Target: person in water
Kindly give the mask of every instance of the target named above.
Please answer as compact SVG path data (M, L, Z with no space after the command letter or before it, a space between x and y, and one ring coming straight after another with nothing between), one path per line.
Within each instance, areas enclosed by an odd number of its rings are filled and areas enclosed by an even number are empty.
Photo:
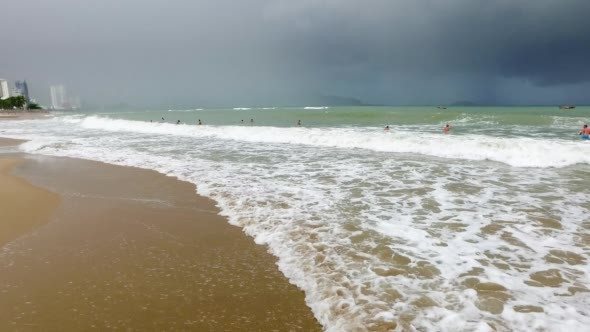
M242 124L244 124L244 120L242 118L241 123Z
M587 124L585 124L582 129L582 131L578 134L581 135L581 138L586 140L590 139L590 129Z
M253 124L254 122L253 118L252 120L251 118L250 123Z
M181 123L180 120L177 120L177 124L176 122L177 125Z
M298 120L297 125L297 126L301 126L301 120Z
M387 125L384 129L384 131L389 132L390 131L390 127Z
M198 119L198 125L202 125L202 123L200 119Z
M164 117L162 117L161 120L164 121L165 121Z
M447 123L445 127L444 126L443 130L445 134L449 134L451 129L451 126Z

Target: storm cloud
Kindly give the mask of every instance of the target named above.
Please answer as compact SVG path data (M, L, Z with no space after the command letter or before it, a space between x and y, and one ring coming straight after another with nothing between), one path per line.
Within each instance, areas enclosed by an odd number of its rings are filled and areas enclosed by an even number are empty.
M64 83L84 99L96 104L124 102L140 105L248 105L305 103L320 95L356 97L368 103L401 104L440 104L460 100L472 100L484 103L590 103L590 19L590 0L446 0L265 0L139 1L23 0L3 3L2 25L6 30L0 51L0 75L10 79L28 79L33 93L46 100L49 83Z

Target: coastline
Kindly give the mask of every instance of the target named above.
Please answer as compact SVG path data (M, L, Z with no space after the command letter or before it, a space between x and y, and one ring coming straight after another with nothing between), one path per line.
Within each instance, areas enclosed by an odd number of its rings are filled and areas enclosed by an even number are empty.
M286 330L320 331L321 327L304 302L304 294L281 274L276 265L276 258L219 215L213 200L196 195L194 185L152 171L76 159L10 153L0 156L0 161L19 158L9 178L24 178L23 183L56 197L59 206L44 215L48 222L2 247L0 253L0 330L42 329L53 330L125 329L130 330ZM15 144L0 138L0 144Z
M32 111L16 111L4 110L0 110L0 120L14 120L33 119L46 117L50 117L51 113L46 110Z

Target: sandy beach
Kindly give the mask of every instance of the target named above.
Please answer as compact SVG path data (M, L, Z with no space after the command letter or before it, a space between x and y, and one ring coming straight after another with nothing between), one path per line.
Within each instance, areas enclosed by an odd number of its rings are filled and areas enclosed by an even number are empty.
M6 159L2 184L26 185L33 198L17 210L11 189L0 207L0 220L7 226L3 211L41 215L22 222L21 229L5 233L7 243L0 248L0 332L28 330L73 331L85 330L300 331L529 331L535 326L547 331L586 331L590 323L590 229L589 216L590 145L577 134L590 115L590 107L577 107L575 116L553 107L467 107L442 111L434 107L362 107L352 109L348 107L311 108L167 110L91 111L80 113L58 112L48 120L0 121L0 137L27 139L20 147L0 147L0 158ZM57 205L37 205L53 193L58 199ZM444 134L442 124L450 122L454 129ZM390 132L382 129L389 122Z
M276 259L268 253L265 247L257 245L238 228L230 225L219 215L213 201L196 195L194 185L150 171L74 159L6 153L0 156L0 208L3 212L0 224L0 331L78 331L82 330L195 331L313 331L321 328L304 301L304 294L281 274L276 265ZM15 144L8 140L0 140L4 145Z
M0 220L0 246L26 233L49 220L48 216L52 214L59 205L60 200L58 195L47 190L33 186L23 179L11 175L13 169L22 162L22 158L0 158L0 201L2 213L2 217ZM7 145L12 142L6 141L0 141L0 146ZM35 209L31 209L34 205Z
M5 119L5 120L16 119L33 119L46 117L50 117L51 113L47 111L43 110L31 112L24 112L22 111L16 112L5 110L0 110L0 120Z

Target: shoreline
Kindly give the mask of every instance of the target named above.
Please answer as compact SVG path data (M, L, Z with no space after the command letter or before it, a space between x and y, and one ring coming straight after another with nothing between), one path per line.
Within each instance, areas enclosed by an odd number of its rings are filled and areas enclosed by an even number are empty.
M18 111L4 110L0 110L0 120L15 120L30 119L43 118L52 116L52 113L46 110L32 111Z
M79 159L10 153L0 156L0 160L19 157L24 160L14 168L13 176L22 177L34 187L57 193L61 201L48 222L0 249L0 330L28 329L32 326L48 330L125 329L150 330L285 330L320 331L321 327L305 303L303 292L289 282L279 271L273 256L221 216L213 201L196 194L194 185L148 170L113 165Z

